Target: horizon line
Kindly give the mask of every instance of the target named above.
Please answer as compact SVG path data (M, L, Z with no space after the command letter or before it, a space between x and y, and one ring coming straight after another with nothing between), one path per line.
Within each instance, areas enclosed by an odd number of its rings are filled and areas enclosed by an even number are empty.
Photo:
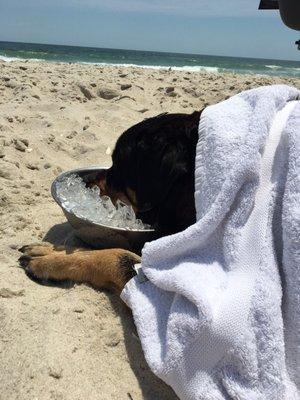
M279 59L272 58L252 57L230 56L219 55L213 54L188 53L180 52L173 52L153 50L130 49L120 48L111 48L107 47L87 46L77 45L63 44L47 43L25 42L21 42L0 40L0 43L4 43L27 44L37 45L56 46L66 47L83 48L102 50L131 51L142 52L157 53L168 54L181 55L196 56L205 56L212 57L231 58L250 59L265 60L278 61L299 62L295 60Z

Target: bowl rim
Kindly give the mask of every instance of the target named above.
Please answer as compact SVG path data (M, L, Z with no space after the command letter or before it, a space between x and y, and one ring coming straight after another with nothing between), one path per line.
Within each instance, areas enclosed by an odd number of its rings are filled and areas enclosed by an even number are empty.
M107 225L94 222L84 217L79 216L72 211L67 210L60 202L56 192L56 186L57 182L66 176L77 173L81 171L88 171L105 170L109 168L108 167L93 165L88 167L81 167L63 172L57 176L54 180L51 185L51 193L52 197L55 201L61 208L63 210L81 220L88 223L98 227L102 227L110 229L117 231L125 232L140 233L154 233L156 229L128 229L119 227L115 227Z

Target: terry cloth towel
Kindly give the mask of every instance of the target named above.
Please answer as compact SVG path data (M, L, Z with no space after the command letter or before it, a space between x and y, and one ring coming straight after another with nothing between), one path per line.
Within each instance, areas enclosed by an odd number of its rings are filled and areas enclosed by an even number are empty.
M154 373L172 387L180 399L199 400L285 400L299 399L300 385L300 100L300 91L282 84L246 91L218 104L205 108L200 121L195 173L195 196L197 222L184 231L146 244L142 253L141 269L149 281L140 282L138 276L129 281L122 293L122 298L131 308L147 362Z

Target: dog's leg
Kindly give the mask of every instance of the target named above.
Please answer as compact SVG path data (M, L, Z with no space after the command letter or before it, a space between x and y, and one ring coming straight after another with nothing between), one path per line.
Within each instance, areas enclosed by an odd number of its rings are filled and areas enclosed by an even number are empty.
M38 279L47 279L59 281L65 280L69 280L80 283L88 283L97 288L113 288L120 294L127 281L135 275L133 265L140 262L140 257L129 251L121 249L93 250L75 249L72 251L69 249L61 249L57 250L51 246L39 245L29 245L20 249L24 254L19 260L21 265L26 271L30 275Z

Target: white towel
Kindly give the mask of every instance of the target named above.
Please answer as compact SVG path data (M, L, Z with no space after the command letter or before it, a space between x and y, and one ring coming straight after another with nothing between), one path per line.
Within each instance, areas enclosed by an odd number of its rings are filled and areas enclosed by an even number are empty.
M289 400L300 399L300 101L300 92L292 87L278 85L246 91L223 102L205 109L201 117L196 157L195 184L196 223L184 231L146 244L142 253L142 271L150 281L141 283L136 276L127 284L122 293L123 300L131 307L146 359L153 372L170 385L181 399L198 400Z

